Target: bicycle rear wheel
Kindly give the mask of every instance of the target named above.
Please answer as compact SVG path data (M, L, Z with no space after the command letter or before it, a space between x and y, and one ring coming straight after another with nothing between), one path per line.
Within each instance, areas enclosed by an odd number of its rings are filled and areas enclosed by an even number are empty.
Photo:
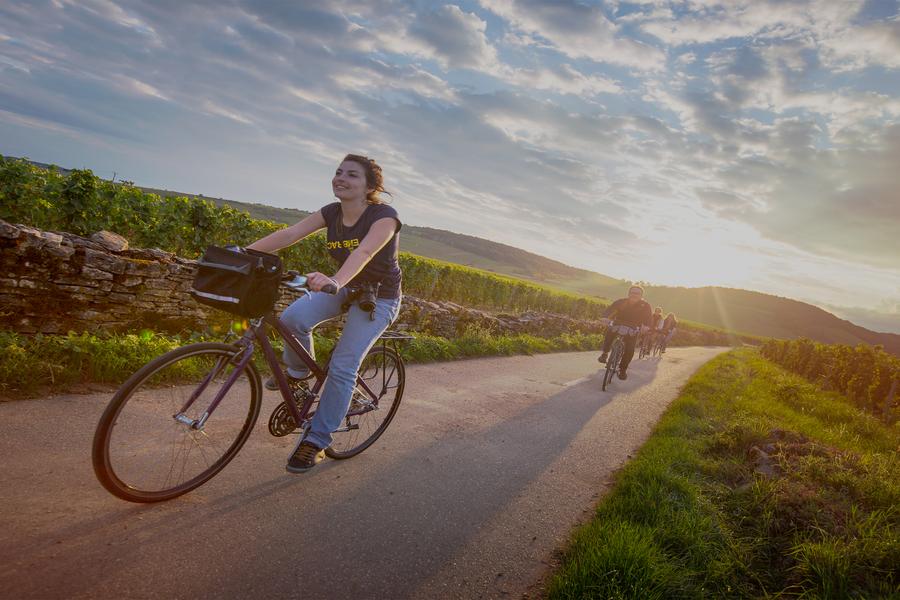
M332 445L325 450L327 456L334 459L346 459L357 455L373 444L384 432L394 417L399 407L405 387L405 367L399 354L391 348L380 346L372 349L365 357L358 372L359 376L374 394L374 398L357 386L354 390L348 413L339 429L332 434Z
M101 417L94 437L92 456L95 473L102 485L113 494L125 500L142 503L169 500L200 486L224 468L234 457L246 441L259 414L262 390L259 373L251 362L240 373L208 420L199 429L195 425L236 368L242 348L220 343L199 343L176 349L153 360L130 377L115 394ZM183 413L179 414L191 396L196 393L198 397Z

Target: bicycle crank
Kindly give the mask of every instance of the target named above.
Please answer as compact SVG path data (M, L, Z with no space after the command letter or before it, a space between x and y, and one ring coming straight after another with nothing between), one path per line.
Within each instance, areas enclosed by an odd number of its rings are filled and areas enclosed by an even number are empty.
M291 413L283 401L273 410L268 422L268 427L270 434L276 437L281 437L286 436L297 430L297 425Z

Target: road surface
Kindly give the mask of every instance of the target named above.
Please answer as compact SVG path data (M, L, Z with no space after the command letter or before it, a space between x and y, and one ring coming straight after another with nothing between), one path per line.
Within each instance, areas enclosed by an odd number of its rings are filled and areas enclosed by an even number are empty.
M672 348L662 360L634 361L627 382L615 381L610 392L601 392L599 365L593 352L481 359L409 367L405 397L395 421L375 445L351 461L325 461L307 474L290 475L283 468L294 438L272 438L265 429L268 415L281 398L267 391L256 430L235 460L211 482L181 498L158 505L134 505L112 497L95 481L89 451L94 427L110 395L69 395L0 404L0 596L7 598L392 598L534 598L556 552L563 547L574 526L584 521L609 483L610 477L646 439L658 418L692 372L723 348Z

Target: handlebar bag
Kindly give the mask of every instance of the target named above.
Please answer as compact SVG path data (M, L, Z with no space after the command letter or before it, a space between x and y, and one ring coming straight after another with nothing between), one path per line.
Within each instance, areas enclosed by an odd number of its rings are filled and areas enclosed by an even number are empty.
M283 266L281 259L277 255L246 249L239 252L216 246L209 246L197 263L197 270L193 282L191 294L198 302L247 318L260 317L272 310L279 296L279 288L282 276Z

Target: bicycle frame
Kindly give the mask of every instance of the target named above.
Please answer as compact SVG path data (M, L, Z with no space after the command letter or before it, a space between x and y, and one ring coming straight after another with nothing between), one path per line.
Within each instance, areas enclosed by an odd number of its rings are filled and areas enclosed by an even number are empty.
M310 390L312 397L317 397L327 375L327 370L320 367L300 342L281 320L270 314L261 318L250 320L250 327L236 344L242 348L240 361L199 419L194 420L187 417L185 413L227 363L222 358L214 367L176 415L172 416L175 420L197 430L202 430L203 426L234 383L246 368L253 356L256 342L263 351L263 355L273 374L280 390L286 406L297 424L303 423L307 416L312 405L312 401L304 402L302 408L297 408L291 389L284 372L281 368L274 350L266 335L267 327L272 327L289 347L295 352L316 379L316 383ZM356 386L367 394L376 407L379 399L357 373Z

